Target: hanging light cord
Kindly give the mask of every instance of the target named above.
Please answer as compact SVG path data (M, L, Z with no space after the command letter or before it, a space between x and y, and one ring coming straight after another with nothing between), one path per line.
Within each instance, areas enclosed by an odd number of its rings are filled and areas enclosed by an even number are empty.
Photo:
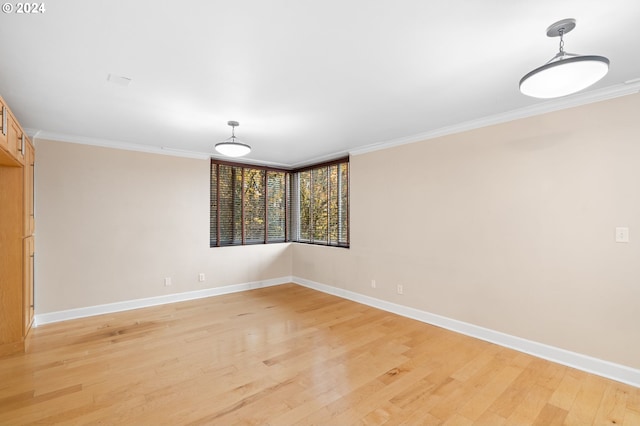
M574 57L579 56L579 55L566 52L564 49L564 41L563 37L565 32L565 28L559 28L558 30L558 34L560 38L559 45L559 52L552 58L547 62L547 64L552 62L561 60L566 57Z
M232 125L232 135L231 139L235 144L235 125Z

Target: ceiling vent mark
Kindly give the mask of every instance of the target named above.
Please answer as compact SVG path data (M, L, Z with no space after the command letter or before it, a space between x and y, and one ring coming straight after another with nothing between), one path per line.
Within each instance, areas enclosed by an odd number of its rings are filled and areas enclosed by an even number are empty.
M107 81L117 85L126 87L129 86L132 81L132 79L127 77L120 76L113 74L108 74L107 79Z

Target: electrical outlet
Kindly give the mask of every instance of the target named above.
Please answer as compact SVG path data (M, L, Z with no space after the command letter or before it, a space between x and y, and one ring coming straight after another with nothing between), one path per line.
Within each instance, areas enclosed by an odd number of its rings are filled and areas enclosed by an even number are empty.
M199 282L204 282L205 280L205 275L204 273L200 273L199 276Z
M375 280L371 280L371 286L372 288L376 288L376 282Z
M403 285L399 284L397 286L397 294L402 295L403 293Z
M621 243L628 243L629 241L629 228L627 227L616 227L615 230L615 241Z
M165 276L164 281L165 286L171 286L172 284L172 282L171 277L166 277Z

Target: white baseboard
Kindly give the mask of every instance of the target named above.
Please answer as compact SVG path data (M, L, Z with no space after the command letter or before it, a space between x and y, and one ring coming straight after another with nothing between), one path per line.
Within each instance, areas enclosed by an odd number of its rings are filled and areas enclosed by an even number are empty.
M172 303L197 299L239 292L293 282L291 276L219 287L152 297L86 307L54 312L35 315L34 326L80 318L141 308Z
M239 292L294 282L293 283L400 315L493 343L564 365L640 388L640 370L518 337L413 308L378 299L351 291L319 283L298 277L287 276L272 279L159 296L41 314L35 316L34 326L86 317L203 298Z
M334 287L293 276L292 281L297 284L320 291L423 322L506 347L544 359L640 388L640 370L540 343L453 319L375 298L347 290Z

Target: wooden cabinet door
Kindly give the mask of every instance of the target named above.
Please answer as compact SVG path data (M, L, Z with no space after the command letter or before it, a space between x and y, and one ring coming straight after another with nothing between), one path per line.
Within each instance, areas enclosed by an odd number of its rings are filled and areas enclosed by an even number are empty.
M18 123L11 114L8 114L8 149L11 156L17 160L19 164L24 164L26 136Z
M23 130L0 97L0 317L0 357L25 350L25 339L34 321L34 269L33 206L34 164L35 152Z
M19 166L0 167L0 356L23 350L23 305L24 256L23 223L24 218L22 200L24 172Z
M9 151L8 144L8 109L2 98L0 98L0 147L8 152Z
M9 136L9 147L14 156L20 164L24 164L25 154L26 136L17 120L9 113L8 117L9 121L9 126L8 130Z
M35 160L35 151L28 139L25 144L25 154L24 177L24 191L23 195L24 207L24 236L29 236L33 234L35 230L34 213L34 182Z
M24 279L23 283L24 287L23 292L23 301L24 305L23 312L23 321L24 326L23 331L23 336L26 336L32 325L34 316L34 237L31 236L24 239Z

